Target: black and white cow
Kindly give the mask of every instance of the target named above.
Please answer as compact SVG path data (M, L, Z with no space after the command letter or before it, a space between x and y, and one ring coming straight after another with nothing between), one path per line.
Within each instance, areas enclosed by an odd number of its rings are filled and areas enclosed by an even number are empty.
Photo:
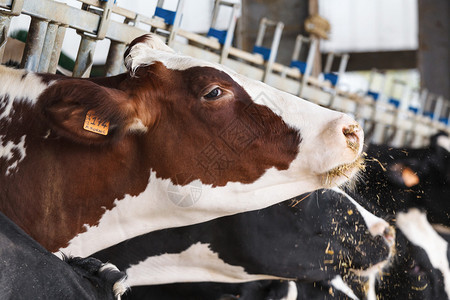
M417 209L412 209L407 212L401 212L397 215L396 224L396 247L395 254L388 265L380 272L365 282L361 282L354 276L336 276L331 279L313 282L268 280L236 284L214 283L184 283L161 285L157 286L133 287L132 294L136 299L142 297L152 297L152 299L188 299L255 300L282 299L286 300L333 299L372 299L385 300L410 299L425 300L450 299L450 271L449 267L450 253L448 241L439 236L428 221L425 214Z
M224 282L233 283L267 279L293 279L313 281L329 280L337 276L347 274L350 270L361 275L377 273L388 260L394 237L394 233L387 222L369 213L343 192L336 190L318 190L306 197L276 205L262 210L220 218L204 223L183 227L161 230L137 237L95 254L101 260L106 259L128 273L128 284L134 286L180 282ZM130 294L133 298L153 297L141 288ZM171 299L167 295L162 299Z
M440 223L450 227L450 139L446 134L440 133L433 136L428 147L419 149L399 148L394 148L384 145L370 145L367 150L366 169L363 176L363 180L356 186L356 192L369 202L381 208L387 214L394 214L399 211L404 211L409 208L416 207L426 210L431 223Z
M450 255L449 243L436 232L428 221L425 213L415 209L411 209L407 212L400 212L396 217L397 232L396 239L396 255L393 257L392 262L384 272L378 281L376 289L379 299L450 299L450 269L449 265Z
M64 262L45 249L25 233L5 216L0 212L0 299L114 299L126 292L125 273L121 272L112 264L105 264L94 258L64 257Z

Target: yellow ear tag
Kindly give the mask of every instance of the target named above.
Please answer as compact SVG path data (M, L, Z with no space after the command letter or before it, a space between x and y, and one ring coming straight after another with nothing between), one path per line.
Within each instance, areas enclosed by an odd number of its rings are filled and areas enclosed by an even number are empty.
M404 182L404 183L407 187L411 187L417 185L420 181L420 180L416 173L414 173L414 171L409 168L405 168L402 172L402 178Z
M109 121L105 121L101 119L96 116L94 111L90 109L87 113L83 128L88 131L103 135L107 135L108 133L109 126L110 122Z

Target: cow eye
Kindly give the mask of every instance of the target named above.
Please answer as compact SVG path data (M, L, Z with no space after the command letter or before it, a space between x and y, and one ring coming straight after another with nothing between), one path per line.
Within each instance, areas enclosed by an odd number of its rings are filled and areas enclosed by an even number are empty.
M215 100L220 96L222 95L223 91L218 87L216 87L203 97L208 100Z

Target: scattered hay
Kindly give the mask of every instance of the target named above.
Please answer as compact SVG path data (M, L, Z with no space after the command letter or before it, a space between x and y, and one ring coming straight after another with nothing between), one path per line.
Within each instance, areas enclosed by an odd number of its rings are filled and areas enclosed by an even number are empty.
M346 174L354 170L364 170L365 168L364 158L361 157L351 163L338 166L335 168L326 172L324 176L323 177L323 184L328 187L330 187L333 185L333 181L335 178L343 176L349 179L350 179L348 175Z

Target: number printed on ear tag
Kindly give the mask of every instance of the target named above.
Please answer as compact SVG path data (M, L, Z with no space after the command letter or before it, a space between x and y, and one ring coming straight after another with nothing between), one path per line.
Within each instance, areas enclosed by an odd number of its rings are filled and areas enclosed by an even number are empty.
M83 128L88 131L103 135L107 135L108 133L109 126L110 122L109 121L105 121L101 119L96 116L94 111L90 109L87 113Z

